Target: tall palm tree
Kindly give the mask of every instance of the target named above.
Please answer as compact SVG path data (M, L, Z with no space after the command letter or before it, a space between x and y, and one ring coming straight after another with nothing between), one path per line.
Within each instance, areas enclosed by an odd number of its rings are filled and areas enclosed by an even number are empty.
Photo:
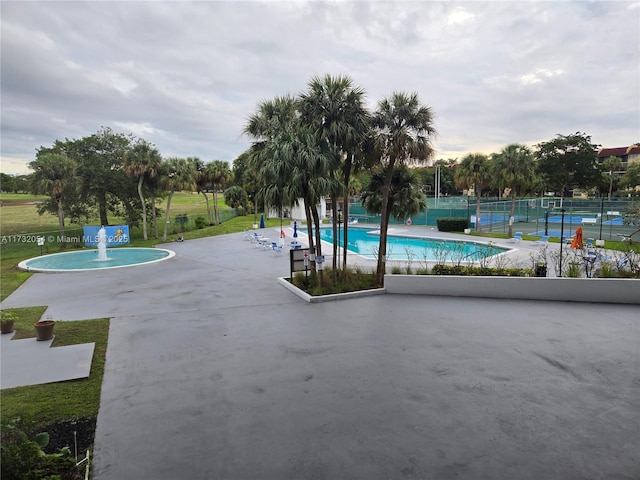
M501 152L494 156L491 162L491 174L493 183L502 188L509 188L511 201L510 218L514 218L515 210L516 196L520 194L532 185L535 172L532 152L528 147L518 144L512 144L503 148ZM510 238L513 234L513 226L510 219L508 232Z
M620 158L615 156L610 156L604 160L601 167L604 174L609 176L608 177L609 188L608 193L608 199L610 202L612 195L614 180L614 173L622 169L622 162Z
M490 179L490 175L488 167L488 157L480 153L473 153L465 156L456 168L454 176L454 181L459 188L464 188L468 189L472 187L477 200L476 205L476 220L475 225L478 232L482 232L482 227L480 221L480 214L481 192L482 188L488 185Z
M137 189L142 207L143 233L144 240L148 240L147 225L147 217L146 204L142 189L145 178L154 178L157 176L159 167L162 159L157 149L151 144L143 140L139 140L130 150L125 153L123 168L127 174L137 179Z
M197 192L202 193L205 199L207 211L207 221L209 226L213 225L212 220L209 199L207 195L207 189L211 188L211 178L210 171L205 163L197 157L189 157L187 160L192 162L196 172L195 181Z
M344 217L349 218L349 184L352 170L359 165L354 165L355 160L361 158L358 152L370 127L368 113L365 107L365 93L362 88L353 86L352 80L347 76L336 76L326 75L322 77L313 77L308 84L308 92L300 94L300 109L303 122L307 123L319 138L319 142L324 142L330 153L332 162L329 175L334 176L341 164L341 182L332 182L337 187L331 194L334 220L336 216L339 198L344 196ZM338 242L334 240L333 250L334 270L336 269L337 246ZM345 222L343 244L348 244L348 222ZM346 266L347 250L344 248L343 267ZM336 222L333 221L334 237L336 240Z
M229 165L226 161L218 160L214 160L206 165L206 171L210 180L213 192L214 213L216 225L220 224L220 219L217 198L217 194L219 190L224 190L227 183L233 179L233 175Z
M65 219L63 202L66 190L74 184L77 165L71 158L62 154L46 153L42 155L38 155L35 161L30 162L30 167L34 172L31 177L31 181L30 188L33 193L40 194L47 194L56 202L60 233L64 244L66 243L65 236Z
M311 251L321 256L320 228L320 218L316 207L321 196L327 192L331 183L327 175L330 159L328 152L317 141L317 137L308 126L300 122L297 101L289 95L262 102L259 106L257 112L250 117L244 132L255 139L251 147L250 162L258 174L265 187L261 190L263 194L273 186L282 190L282 200L294 203L301 197L304 205ZM324 281L319 270L319 282Z
M386 268L386 252L390 190L394 169L398 165L425 161L433 156L434 151L431 142L436 133L433 121L433 113L430 107L421 105L417 93L408 94L404 92L395 92L390 97L380 101L373 117L373 124L375 131L373 149L378 157L385 176L382 191L380 242L376 276L376 283L383 287Z
M193 163L183 158L172 157L166 160L165 165L166 176L163 179L163 186L168 192L166 216L162 240L166 242L167 234L167 230L170 217L170 210L172 197L176 191L191 189L195 188L195 183L196 171Z
M421 191L422 183L414 171L405 166L398 166L394 168L389 191L389 198L387 212L387 224L392 214L396 218L405 218L417 215L426 208L426 195ZM366 188L362 195L362 202L367 210L373 213L380 214L382 209L382 194L385 178L383 172L375 172L371 177L369 184Z

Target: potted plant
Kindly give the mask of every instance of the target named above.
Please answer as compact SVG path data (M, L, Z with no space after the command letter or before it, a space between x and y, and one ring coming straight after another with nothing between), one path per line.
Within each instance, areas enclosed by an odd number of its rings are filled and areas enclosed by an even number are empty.
M16 314L12 311L3 310L0 314L0 328L1 334L6 334L14 332L14 323L16 319Z
M34 325L36 329L37 333L37 340L40 341L50 340L53 336L53 330L55 325L55 321L49 316L46 320L41 320L35 323Z

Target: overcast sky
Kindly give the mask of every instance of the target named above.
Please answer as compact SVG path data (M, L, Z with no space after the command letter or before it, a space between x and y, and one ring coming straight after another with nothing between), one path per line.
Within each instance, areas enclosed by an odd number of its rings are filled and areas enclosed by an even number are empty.
M302 93L314 75L345 74L366 91L369 108L394 91L417 92L423 104L433 107L438 135L434 143L438 158L458 158L475 151L491 153L513 142L532 144L552 139L556 134L588 133L594 142L607 147L624 146L640 141L640 1L470 2L130 2L1 1L1 172L28 173L26 164L34 159L35 149L59 139L76 139L96 133L102 126L141 137L155 144L163 156L197 156L206 161L217 159L231 162L250 145L241 130L259 102L278 95Z

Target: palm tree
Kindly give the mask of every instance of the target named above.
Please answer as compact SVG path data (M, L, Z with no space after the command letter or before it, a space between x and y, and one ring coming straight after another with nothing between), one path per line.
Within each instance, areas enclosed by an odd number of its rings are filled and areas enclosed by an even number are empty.
M166 160L165 165L166 176L163 179L163 186L168 192L166 216L162 240L166 242L167 234L167 230L170 217L170 209L172 197L175 192L195 188L195 183L196 171L193 163L183 158L173 157Z
M147 227L147 222L146 203L144 198L142 189L145 178L154 178L157 176L159 167L162 161L162 159L157 149L144 140L140 140L131 150L127 151L125 155L123 168L128 175L137 178L137 189L142 207L143 233L144 240L148 240Z
M382 189L381 222L380 243L376 275L376 283L383 287L386 268L386 251L390 190L394 169L398 165L425 161L431 157L434 152L431 141L436 132L433 122L433 113L430 107L421 105L417 93L408 94L403 92L395 92L390 97L379 102L378 107L373 118L373 125L376 130L373 145L373 150L379 158L385 177Z
M468 189L472 187L477 200L476 207L476 220L475 225L478 232L482 231L480 220L480 211L481 189L489 183L490 177L488 166L488 157L480 153L473 153L465 156L456 168L454 179L456 185L460 188L464 188Z
M609 179L608 181L609 185L608 196L608 200L611 201L612 194L614 181L614 173L622 169L622 162L620 158L615 156L610 156L603 161L602 166L602 171L606 174L608 174Z
M535 172L532 152L528 147L518 144L511 144L506 147L498 154L493 157L491 164L491 172L494 184L502 188L506 187L510 189L511 206L510 213L510 219L514 217L515 210L516 196L532 185ZM511 221L509 221L508 237L513 236L513 226Z
M209 197L207 197L207 189L211 187L211 177L204 162L197 157L190 157L186 159L194 164L193 165L196 171L196 191L204 196L204 200L207 205L207 225L214 225L211 221L211 209L209 206Z
M336 188L331 193L334 220L336 216L339 198L344 196L344 217L349 218L349 183L353 168L359 165L353 163L362 156L358 152L370 127L368 114L364 104L364 90L353 86L352 80L347 76L336 76L326 75L322 78L314 76L308 84L308 92L300 95L300 109L303 121L311 127L318 137L320 142L324 142L330 152L332 161L329 174L332 178L337 168L342 164L341 182L332 182ZM336 268L337 248L338 242L334 240L333 250L334 272ZM348 222L345 222L344 235L344 244L348 244ZM346 266L347 250L344 248L343 267ZM334 235L336 240L336 222L333 222Z
M228 163L225 161L215 160L207 164L206 169L207 174L210 180L213 192L214 208L215 221L217 225L221 223L220 220L217 199L217 191L225 189L227 183L233 179L233 175Z
M422 183L416 173L412 170L405 166L399 166L394 169L389 191L389 199L387 213L387 224L392 214L396 218L405 218L417 215L426 208L426 195L421 191ZM362 195L362 203L369 212L380 214L382 210L382 195L385 178L383 172L375 172L371 177L369 184Z
M66 244L65 235L65 221L63 200L67 189L73 185L76 180L76 172L77 164L69 157L62 154L46 153L42 155L38 155L36 160L30 163L30 167L34 172L31 177L31 192L38 194L46 194L56 201L60 232L63 239L63 244Z
M244 131L255 139L251 147L250 162L265 186L260 190L263 197L268 200L274 188L280 189L283 201L296 203L299 198L303 199L309 237L309 246L312 251L321 256L320 228L320 218L316 207L322 194L330 190L331 181L327 176L330 159L328 152L317 141L317 137L309 127L300 122L297 109L298 105L295 99L289 96L284 96L260 103L257 112L250 117ZM318 271L319 281L323 281L322 272Z

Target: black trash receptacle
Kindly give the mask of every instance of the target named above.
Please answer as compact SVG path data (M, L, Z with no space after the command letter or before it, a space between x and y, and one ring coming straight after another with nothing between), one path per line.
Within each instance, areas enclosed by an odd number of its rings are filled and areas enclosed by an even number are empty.
M535 277L546 277L547 275L547 266L545 265L536 265L535 270Z

